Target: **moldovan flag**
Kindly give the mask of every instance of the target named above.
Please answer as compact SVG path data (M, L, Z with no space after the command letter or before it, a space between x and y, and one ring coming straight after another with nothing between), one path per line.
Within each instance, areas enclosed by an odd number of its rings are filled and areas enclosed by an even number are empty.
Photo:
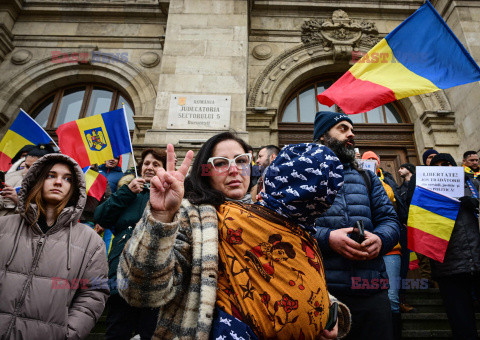
M105 161L132 151L129 132L123 108L117 110L81 119L60 125L56 132L59 138L59 147L62 153L71 157L77 161L82 168L94 164L103 164Z
M86 185L86 191L87 195L95 198L100 201L105 193L108 182L106 177L96 171L92 170L89 166L83 169L85 177Z
M436 91L480 80L480 71L479 67L431 4L427 1L419 9L396 28L376 45L327 90L317 96L320 103L329 106L336 104L347 114L366 112L379 106L402 98Z
M21 109L20 112L3 138L0 142L0 171L7 171L10 167L11 160L21 148L27 145L49 144L52 139L44 129L32 118Z
M442 263L444 259L445 254L454 226L460 206L460 202L456 199L445 196L420 186L417 186L414 193L409 210L408 224L408 248L418 253L422 254Z

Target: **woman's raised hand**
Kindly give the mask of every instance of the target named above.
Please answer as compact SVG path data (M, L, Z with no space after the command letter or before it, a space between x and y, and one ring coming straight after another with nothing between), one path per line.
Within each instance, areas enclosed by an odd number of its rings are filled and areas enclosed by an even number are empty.
M189 150L186 155L179 169L175 171L175 156L173 144L167 144L167 160L166 169L160 168L157 172L155 177L151 180L150 197L151 212L154 218L162 222L171 222L175 214L179 208L184 195L184 181L193 158L193 151Z

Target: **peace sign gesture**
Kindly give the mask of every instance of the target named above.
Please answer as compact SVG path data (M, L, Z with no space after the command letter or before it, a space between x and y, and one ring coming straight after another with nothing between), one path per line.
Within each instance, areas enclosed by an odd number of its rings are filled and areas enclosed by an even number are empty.
M150 192L150 202L152 215L155 219L165 223L171 222L175 214L179 208L184 195L184 181L193 158L193 151L189 150L186 155L184 160L178 170L175 170L175 156L173 144L167 144L167 159L166 170L161 168L157 171L156 176L152 178Z

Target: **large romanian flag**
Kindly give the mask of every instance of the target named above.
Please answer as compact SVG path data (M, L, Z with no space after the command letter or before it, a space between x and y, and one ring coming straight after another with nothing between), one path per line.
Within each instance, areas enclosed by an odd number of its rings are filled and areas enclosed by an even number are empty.
M480 71L479 67L431 4L427 2L383 39L358 61L336 82L329 88L317 97L320 103L329 106L336 104L347 114L354 114L368 111L382 105L402 98L436 91L480 80Z
M411 250L429 257L435 260L443 263L445 254L454 226L460 206L460 201L443 195L422 187L417 186L414 193L409 210L408 224L408 248Z
M100 201L105 193L107 186L108 182L106 177L99 173L100 172L95 171L89 167L83 169L85 177L86 185L86 192L87 196L93 197Z
M71 157L77 161L82 168L94 164L102 164L107 160L112 159L122 154L132 152L129 132L123 108L117 110L81 119L60 125L56 132L59 138L58 144L62 153Z
M21 109L20 112L15 120L0 142L0 171L7 171L10 167L11 160L21 148L27 145L49 144L52 139L37 122Z

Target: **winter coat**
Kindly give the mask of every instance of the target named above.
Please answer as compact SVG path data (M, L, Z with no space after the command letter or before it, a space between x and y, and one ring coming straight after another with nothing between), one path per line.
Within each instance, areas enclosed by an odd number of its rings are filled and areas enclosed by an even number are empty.
M442 277L457 274L480 274L480 235L478 219L471 208L463 202L456 219L453 231L450 239L448 245L443 263L431 260L432 277ZM464 190L465 196L472 196L472 193L466 182L467 176L465 177L465 188ZM468 176L477 190L479 189L479 181L472 179L474 176ZM475 205L478 207L478 200Z
M115 193L117 189L117 185L119 181L124 175L121 168L122 167L116 166L113 168L107 168L105 164L103 164L98 167L100 173L106 177L110 187L112 193Z
M149 199L149 188L145 187L143 191L137 194L133 193L128 187L128 185L124 185L113 194L95 210L94 218L95 222L106 228L111 229L115 237L112 242L111 249L108 256L108 260L109 270L108 275L111 292L111 294L118 294L117 287L119 283L117 280L117 269L120 255L125 245L130 238L137 223L141 218Z
M348 164L344 164L344 176L345 183L338 194L332 207L316 220L316 235L324 260L324 264L327 282L330 291L334 294L366 295L378 292L382 287L382 283L388 278L382 256L389 252L398 243L400 227L397 216L379 178L370 171L364 171L371 178L371 192L369 193L364 179L360 173ZM382 242L382 247L380 253L376 258L366 261L353 261L345 258L331 249L329 245L329 237L332 230L343 228L352 228L357 220L363 220L365 229L379 236ZM367 279L369 289L352 289L354 280L362 285L361 279ZM383 289L387 288L383 284Z
M90 228L77 222L82 212L85 202L85 182L81 168L70 157L59 154L49 154L38 160L26 175L19 193L19 214L0 217L0 339L85 339L104 311L109 288L99 284L103 280L106 284L107 266L105 246L101 238ZM26 195L35 184L42 169L51 162L60 160L72 164L79 184L79 196L74 206L67 206L60 214L54 226L44 234L35 222L38 211L35 204L25 207Z

